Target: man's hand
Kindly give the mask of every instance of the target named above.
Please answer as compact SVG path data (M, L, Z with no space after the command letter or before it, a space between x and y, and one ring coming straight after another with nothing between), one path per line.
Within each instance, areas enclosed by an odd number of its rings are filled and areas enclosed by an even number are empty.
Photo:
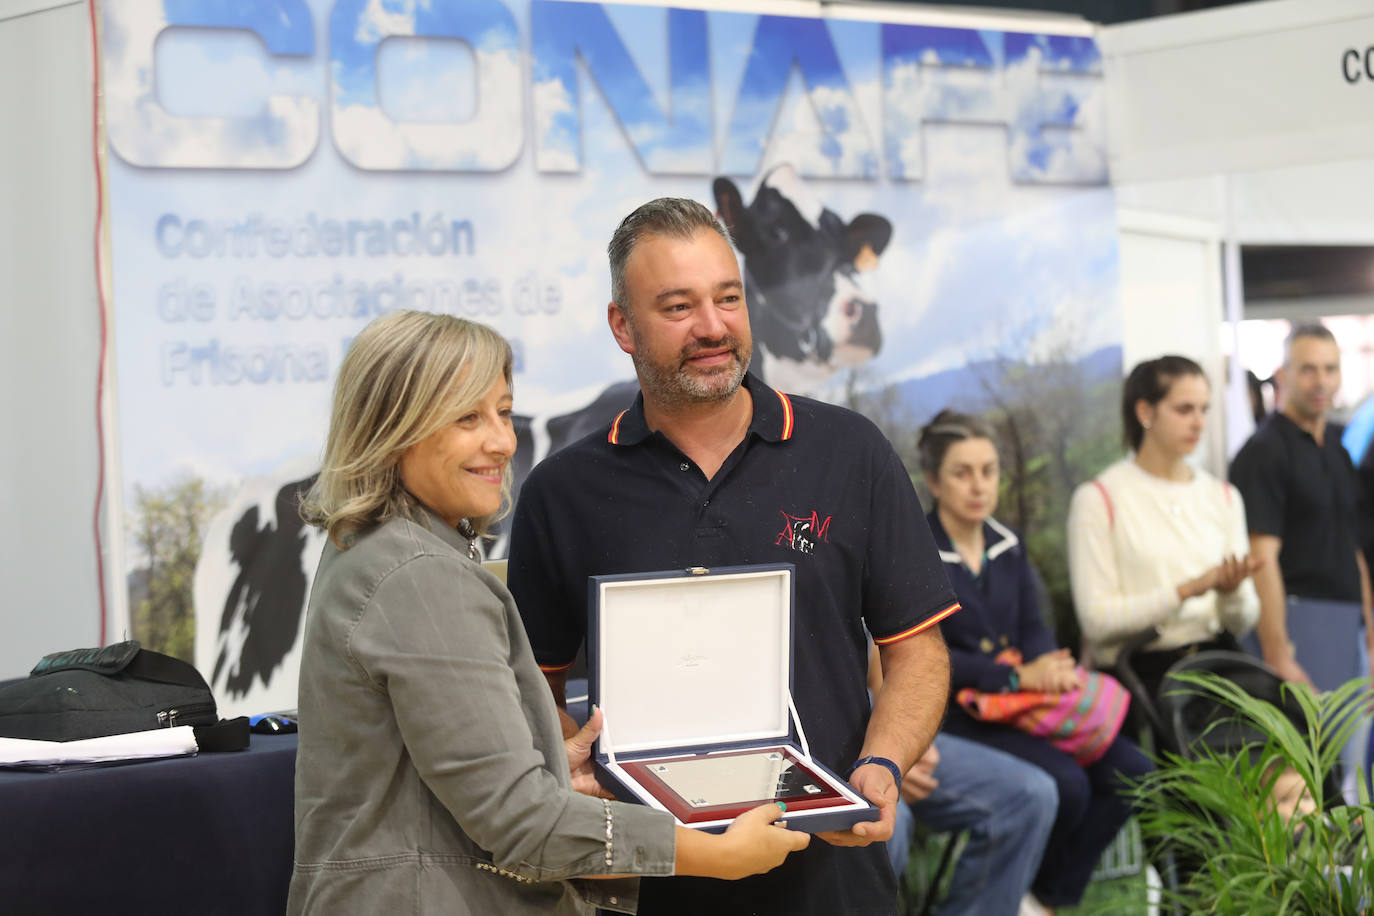
M1308 675L1290 652L1285 657L1273 660L1265 659L1265 661L1283 680L1296 683L1305 683L1315 691L1317 689Z
M912 804L928 797L939 784L934 774L939 762L939 753L936 746L933 742L923 755L907 772L900 787L900 796L902 800Z
M586 724L571 737L564 740L573 789L581 794L605 798L615 798L612 794L602 787L596 780L591 760L591 751L602 727L603 719L600 708L594 708Z
M881 815L878 821L857 823L849 830L818 833L817 837L835 846L866 846L872 843L885 841L891 837L895 826L896 803L900 794L891 773L886 767L878 764L867 764L854 771L849 780L851 786L869 801L878 807Z

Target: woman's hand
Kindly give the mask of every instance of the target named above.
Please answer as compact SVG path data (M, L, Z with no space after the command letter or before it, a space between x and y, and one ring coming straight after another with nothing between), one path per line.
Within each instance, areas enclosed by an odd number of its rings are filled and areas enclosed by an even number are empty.
M1252 555L1241 557L1229 555L1216 567L1217 573L1216 589L1226 594L1233 592L1249 577L1263 565L1263 559Z
M564 742L574 791L595 797L614 798L612 794L602 787L596 780L591 760L591 751L602 727L603 717L600 708L593 708L592 714L584 726Z
M1250 555L1243 557L1228 555L1219 564L1210 568L1200 575L1177 586L1177 592L1181 602L1204 594L1213 589L1226 594L1233 592L1240 586L1242 582L1262 566L1264 561L1260 558Z
M774 824L784 812L776 803L768 803L750 810L736 818L723 836L726 841L734 843L736 848L729 854L729 860L734 862L735 873L723 877L734 878L763 873L780 865L791 852L805 848L811 840L810 834L790 830Z
M790 853L805 848L811 840L810 834L789 830L773 823L783 814L783 809L774 803L767 803L745 812L737 817L723 835L714 836L683 827L677 827L677 847L674 874L719 878L733 880L767 872L781 864Z
M1029 663L1016 666L1020 688L1024 690L1051 693L1063 693L1082 687L1082 680L1076 669L1076 663L1068 649L1062 648L1041 655Z

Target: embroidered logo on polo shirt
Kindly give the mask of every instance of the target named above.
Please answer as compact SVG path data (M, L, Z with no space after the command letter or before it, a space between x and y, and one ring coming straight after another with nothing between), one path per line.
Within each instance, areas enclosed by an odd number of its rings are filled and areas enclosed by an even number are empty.
M784 526L775 539L775 546L787 546L797 551L809 554L814 552L818 543L828 543L828 530L833 516L828 516L822 521L816 511L805 517L795 516L779 510L784 520Z

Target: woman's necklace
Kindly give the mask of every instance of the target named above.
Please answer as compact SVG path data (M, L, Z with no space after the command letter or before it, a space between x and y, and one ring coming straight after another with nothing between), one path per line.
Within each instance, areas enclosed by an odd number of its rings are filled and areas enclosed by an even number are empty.
M468 550L467 555L470 560L476 561L478 558L478 549L477 545L478 535L470 522L466 519L462 519L458 525L457 530L460 535L468 540Z

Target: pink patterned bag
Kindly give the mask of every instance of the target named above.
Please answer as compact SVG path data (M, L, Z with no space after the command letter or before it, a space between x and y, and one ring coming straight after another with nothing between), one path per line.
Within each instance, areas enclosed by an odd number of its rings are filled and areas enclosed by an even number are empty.
M1055 747L1073 756L1080 765L1086 766L1100 759L1119 733L1129 707L1130 695L1119 682L1105 673L1086 670L1080 667L1078 671L1085 685L1074 691L1058 694L1027 691L988 693L965 687L957 692L956 700L971 716L982 721L1006 724L1050 741ZM1012 665L1021 664L1020 650L1008 649L998 655L998 663Z

